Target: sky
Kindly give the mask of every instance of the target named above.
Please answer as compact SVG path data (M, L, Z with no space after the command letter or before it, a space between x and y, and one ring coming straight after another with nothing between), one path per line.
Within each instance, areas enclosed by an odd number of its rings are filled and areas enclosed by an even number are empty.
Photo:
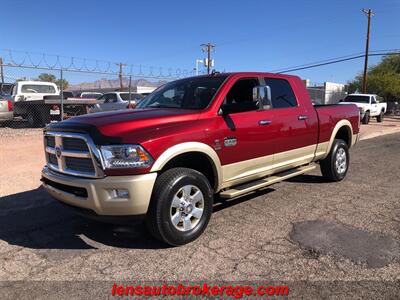
M242 1L224 0L180 1L176 0L164 1L95 1L87 0L49 1L39 0L33 1L1 0L0 37L0 49L9 49L126 63L166 68L193 69L196 60L204 57L200 44L210 42L216 44L214 56L216 69L220 71L269 71L364 51L367 25L367 17L360 11L364 8L371 8L375 14L372 21L370 50L400 49L400 0L340 0L330 1L318 0ZM363 69L363 58L352 61L306 70L298 71L293 73L313 82L332 81L346 83ZM380 58L374 56L369 62L376 64Z

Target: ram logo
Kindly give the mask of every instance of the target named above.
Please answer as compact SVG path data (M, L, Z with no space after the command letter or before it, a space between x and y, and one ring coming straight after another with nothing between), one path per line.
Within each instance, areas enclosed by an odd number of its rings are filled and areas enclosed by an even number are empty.
M62 151L60 147L56 147L55 149L55 153L57 157L57 158L61 158L62 152Z

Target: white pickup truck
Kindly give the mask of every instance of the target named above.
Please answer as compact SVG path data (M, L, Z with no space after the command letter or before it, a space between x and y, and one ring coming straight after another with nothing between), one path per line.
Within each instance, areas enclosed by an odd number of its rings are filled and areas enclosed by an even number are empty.
M360 117L363 124L368 124L371 117L376 117L377 122L382 122L387 109L387 103L382 102L382 98L374 94L348 94L345 98L341 103L346 104L355 104L360 110Z
M96 99L73 98L69 97L66 92L63 92L63 100L61 101L60 91L56 84L51 82L37 81L18 81L13 88L12 97L14 101L14 116L26 119L31 127L41 127L52 122L61 120L61 112L64 118L88 113L88 106L97 103ZM63 102L63 107L60 106Z

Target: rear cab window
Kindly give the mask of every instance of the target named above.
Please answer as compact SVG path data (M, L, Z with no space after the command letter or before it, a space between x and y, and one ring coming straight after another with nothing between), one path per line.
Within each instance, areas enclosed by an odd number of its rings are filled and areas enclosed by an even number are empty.
M21 91L23 93L51 93L55 94L56 92L54 86L50 85L42 85L28 84L24 84L23 86L22 84Z
M283 79L273 78L264 78L265 84L271 88L272 108L275 109L288 108L297 107L298 103L296 97L290 84L287 80Z

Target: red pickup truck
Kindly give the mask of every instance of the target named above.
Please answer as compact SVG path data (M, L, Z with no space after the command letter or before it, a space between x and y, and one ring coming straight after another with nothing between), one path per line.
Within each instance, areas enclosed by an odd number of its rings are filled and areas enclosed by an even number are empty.
M354 105L313 106L303 83L299 77L279 74L243 72L192 77L167 83L145 98L136 110L125 110L81 116L47 126L44 132L45 151L47 163L42 172L43 187L54 197L79 213L111 222L145 220L150 232L157 238L171 245L180 245L195 240L205 229L211 217L214 197L231 198L236 197L312 170L319 164L324 177L332 181L340 181L345 177L349 166L349 149L358 141L360 120L358 108Z

